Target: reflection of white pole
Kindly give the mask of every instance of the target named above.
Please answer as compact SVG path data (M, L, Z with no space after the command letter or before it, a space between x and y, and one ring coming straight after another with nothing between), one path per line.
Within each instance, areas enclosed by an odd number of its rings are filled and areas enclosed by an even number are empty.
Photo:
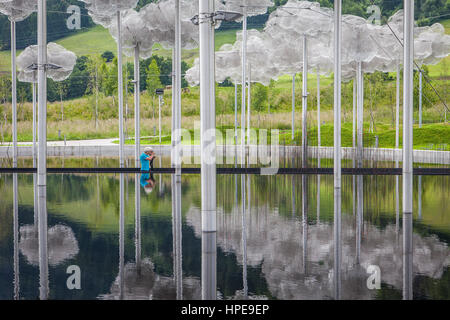
M292 79L292 102L291 121L291 137L292 141L294 141L295 135L295 76L297 75L293 74Z
M16 23L13 21L11 21L11 60L12 78L12 82L11 86L12 90L12 131L13 153L13 168L17 167L17 159L18 155L17 142L17 89L16 56Z
M403 244L404 248L403 253L403 299L408 300L412 299L412 249L412 230L413 192L413 82L414 24L414 2L406 0L404 2L404 67L403 114L403 214Z
M320 221L320 205L321 199L320 192L321 192L320 188L321 182L320 183L321 177L321 175L317 175L317 223L321 222Z
M241 112L241 164L243 168L245 165L245 121L246 99L246 68L247 62L246 64L247 44L247 8L245 5L243 8L243 21L242 44L242 89Z
M19 299L20 288L19 275L19 228L18 205L18 180L17 173L13 173L13 231L14 260L14 299L17 300Z
M302 135L303 163L302 165L304 168L308 166L307 162L308 156L307 152L308 150L307 133L307 107L308 85L307 81L308 71L308 67L307 44L307 39L305 34L303 37L303 61L302 84Z
M216 157L215 122L215 106L214 102L211 98L211 91L214 91L213 80L214 71L211 52L211 41L214 34L214 27L211 20L211 14L213 7L209 0L199 0L199 31L200 65L200 106L201 128L201 198L202 224L202 299L216 299L216 187Z
M334 295L336 300L340 300L341 278L341 200L341 52L342 30L342 13L341 0L334 0L334 51L335 49L334 56L334 270Z
M247 241L246 230L246 224L247 226L246 217L246 208L245 203L246 199L245 194L246 183L244 174L243 176L242 174L243 179L242 180L243 183L241 188L244 192L243 193L242 201L243 205L242 218L242 234L241 232L242 240L242 247L243 257L242 255L243 263L243 291L244 299L248 299L248 294L247 271L247 246L246 239ZM249 188L249 182L246 187ZM248 192L248 196L250 199L250 195ZM248 206L248 209L250 209L250 206Z
M359 175L356 177L357 181L357 206L356 229L356 263L358 264L360 263L361 243L362 230L363 216L363 182L363 176Z
M419 219L422 219L422 177L420 174L418 177L418 215Z
M308 182L307 175L302 175L302 229L303 253L302 257L303 265L302 264L303 273L306 274L307 270L306 271L307 253L307 238L308 224L307 220L308 206L308 197L307 184Z
M125 248L124 243L125 221L124 212L125 208L124 189L124 175L125 174L121 173L119 179L120 179L119 184L120 199L119 200L119 299L123 301L124 295L123 297L124 291L124 252Z
M364 83L362 67L362 62L359 60L357 70L357 141L358 167L361 168L363 164L363 121L364 87Z
M423 91L422 76L422 72L423 71L419 70L419 128L422 128L422 99Z
M135 255L136 267L139 275L141 271L141 212L140 207L141 203L140 190L140 175L136 173L135 176Z
M123 74L122 67L123 69L122 62L122 49L121 26L121 16L120 11L117 11L117 16L118 38L117 42L118 54L118 88L119 110L119 148L120 168L124 168L124 138L123 117Z
M135 161L136 167L139 167L140 145L140 79L139 50L139 44L137 44L135 48L134 61L135 93L134 91L135 97Z
M172 222L173 244L173 255L174 265L173 269L174 274L174 278L176 286L176 299L181 301L183 296L182 275L182 237L181 226L182 222L181 209L181 183L180 176L172 175L171 179L172 199Z
M49 292L48 283L48 236L47 238L48 230L47 218L46 193L46 185L38 185L38 212L39 216L38 221L38 230L39 258L39 272L40 294L40 299L44 300L48 299Z

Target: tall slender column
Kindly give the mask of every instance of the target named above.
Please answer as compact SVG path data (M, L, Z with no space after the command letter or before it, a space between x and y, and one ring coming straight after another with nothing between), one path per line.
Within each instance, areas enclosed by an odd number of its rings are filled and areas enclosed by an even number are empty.
M336 300L339 300L341 295L341 53L342 31L342 5L341 0L335 0L334 3L334 84L334 266L333 270L334 274L334 295Z
M291 121L291 138L293 142L295 138L295 80L296 74L294 73L292 77L292 102Z
M40 298L42 300L48 299L48 243L47 232L48 228L47 223L46 190L46 173L47 130L47 123L46 119L47 115L47 82L46 75L47 53L47 35L46 0L39 0L38 5L38 24L37 28L38 34L38 119L38 163L37 167L38 179L38 235L39 257Z
M175 30L174 63L174 101L172 117L174 117L173 122L174 125L172 129L172 164L176 169L176 175L181 176L181 159L180 155L181 149L181 78L181 31L180 8L180 0L175 0Z
M13 153L13 167L16 168L17 166L18 151L17 146L18 143L17 138L17 75L16 68L17 70L16 61L16 25L15 21L11 21L11 59L12 81L11 87L12 89L12 131Z
M241 112L241 166L244 167L245 165L245 122L246 100L246 67L247 63L246 59L247 49L247 8L245 5L243 8L243 21L242 44L242 89Z
M33 148L32 152L33 162L33 168L36 168L37 163L37 157L36 159L37 154L36 145L36 133L37 117L37 113L36 106L37 108L36 101L36 82L32 82L32 95L33 103L32 102L33 109L33 117L32 122L33 120L32 128L33 132L32 136L33 142Z
M357 164L360 169L363 165L363 121L364 87L364 81L362 67L362 63L358 61L357 74L357 151L357 157L358 159Z
M318 152L320 152L321 140L321 114L320 116L321 110L320 111L321 106L320 87L320 76L319 69L317 69L317 116L318 136ZM320 156L318 156L318 166L320 169L321 165L320 160Z
M302 85L302 145L303 155L302 157L303 161L302 165L304 168L308 166L308 152L307 129L307 113L308 81L307 79L308 75L308 67L307 44L307 39L305 34L303 37L303 62Z
M395 138L395 148L398 149L399 147L399 129L400 109L400 64L397 64L397 68L396 87L396 112L395 127L396 125L395 131L396 129ZM398 166L398 161L397 164Z
M422 103L423 89L422 76L423 78L422 72L423 71L419 70L419 128L422 128Z
M408 300L412 299L412 277L413 255L412 230L413 196L413 68L414 62L413 58L414 46L414 1L408 0L404 0L404 56L403 111L403 212L403 299Z
M248 64L248 89L247 94L248 98L247 103L247 145L251 146L250 145L250 128L251 106L251 66L249 62Z
M135 48L134 59L134 72L135 90L134 95L135 93L135 163L136 167L139 167L140 145L140 73L139 56L140 52L138 43Z
M120 168L124 168L124 145L125 141L124 132L123 107L124 102L123 93L123 77L122 54L122 46L121 23L121 15L120 11L117 11L117 17L118 37L117 41L118 55L118 82L119 116L119 158Z
M201 128L201 201L202 223L202 298L207 300L216 299L216 229L216 151L215 128L215 104L213 99L211 99L211 92L216 88L212 87L214 71L211 52L211 41L214 34L214 27L212 23L211 16L213 9L212 3L208 0L199 0L199 23L200 41L199 45L200 49L200 106Z

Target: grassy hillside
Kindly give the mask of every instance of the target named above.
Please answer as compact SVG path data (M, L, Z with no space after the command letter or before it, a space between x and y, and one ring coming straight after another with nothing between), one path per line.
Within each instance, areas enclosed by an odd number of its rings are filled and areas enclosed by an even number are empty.
M117 48L116 43L110 34L108 30L99 25L92 28L78 32L78 33L56 41L59 44L63 46L67 49L74 52L77 56L88 55L99 55L106 51L110 51L116 54ZM236 39L236 30L216 31L216 50L219 50L222 45L226 43L233 43ZM0 51L0 72L10 72L11 56L9 51ZM198 55L198 49L191 50L183 50L183 60L190 64L192 64L194 60ZM159 45L155 45L155 53L161 56L167 57L171 57L171 50L164 49ZM23 50L18 50L17 55L19 55Z

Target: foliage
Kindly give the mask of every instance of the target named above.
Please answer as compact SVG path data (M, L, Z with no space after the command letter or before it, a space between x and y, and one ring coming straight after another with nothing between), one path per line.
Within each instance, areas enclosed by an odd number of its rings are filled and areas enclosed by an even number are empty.
M111 63L115 56L111 51L105 51L101 56L105 61L109 63L110 61Z

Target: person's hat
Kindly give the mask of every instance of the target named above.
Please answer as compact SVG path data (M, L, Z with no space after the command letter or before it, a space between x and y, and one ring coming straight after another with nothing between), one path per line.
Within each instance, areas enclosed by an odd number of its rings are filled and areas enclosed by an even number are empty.
M153 187L149 185L146 185L144 188L144 189L146 193L147 194L151 193L153 191Z
M153 149L150 147L145 147L144 150L144 152L153 152Z

